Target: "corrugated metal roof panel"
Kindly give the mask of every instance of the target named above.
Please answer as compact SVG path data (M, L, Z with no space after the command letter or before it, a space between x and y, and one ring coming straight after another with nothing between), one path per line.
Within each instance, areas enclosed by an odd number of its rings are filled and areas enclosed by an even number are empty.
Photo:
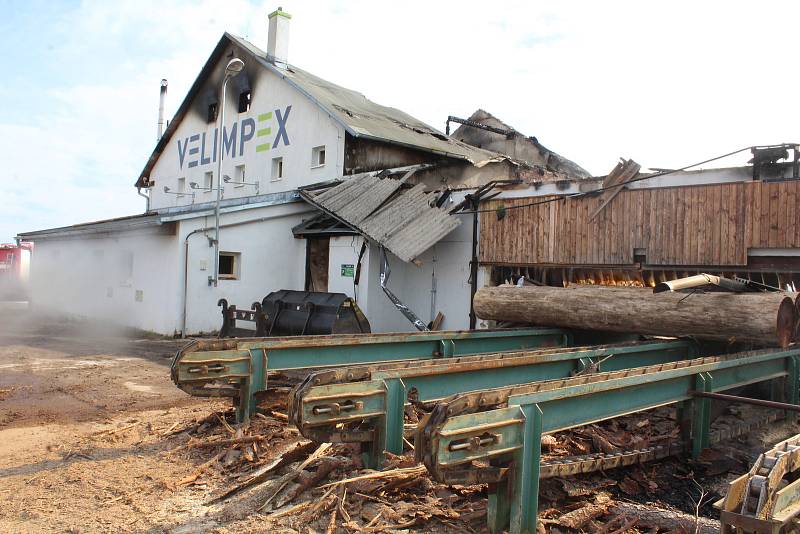
M381 178L372 173L355 176L322 192L302 192L303 197L312 204L340 219L355 228L372 241L381 244L402 260L409 263L461 224L458 219L439 208L431 205L431 198L421 183L409 189L402 189L403 181L390 178Z

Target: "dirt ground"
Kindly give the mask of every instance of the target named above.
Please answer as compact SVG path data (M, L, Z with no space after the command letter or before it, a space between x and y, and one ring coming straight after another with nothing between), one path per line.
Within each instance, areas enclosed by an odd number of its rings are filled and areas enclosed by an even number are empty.
M174 354L186 341L148 337L76 320L35 318L31 313L0 308L0 532L18 533L39 532L315 532L314 527L299 524L296 518L270 520L270 509L257 513L259 493L232 506L209 506L205 502L229 488L248 473L236 470L243 463L217 457L218 450L192 447L198 441L229 437L224 430L233 424L229 400L192 398L176 388L169 378L169 365ZM278 419L259 418L252 431L270 436L260 449L260 465L302 440L297 432ZM359 506L359 522L368 523L369 507ZM208 461L220 458L221 469L205 469ZM464 532L464 527L444 528L437 532ZM439 497L419 496L425 505ZM349 451L339 450L328 453L332 457ZM380 497L373 504L384 506ZM306 494L307 503L316 498Z
M183 342L116 330L80 321L36 318L26 311L0 309L0 532L321 532L326 532L327 517L303 515L302 520L266 510L258 512L260 494L242 499L236 506L211 505L207 502L292 445L301 441L296 431L277 418L261 417L255 431L270 438L260 446L236 451L196 447L200 441L234 436L228 401L191 398L173 385L168 374L171 358ZM711 452L707 462L693 463L681 458L604 474L549 481L542 488L543 510L555 517L602 491L614 498L653 504L690 513L701 491L717 496L732 477L746 469L766 443L773 443L798 430L794 425L772 425L767 432ZM405 487L405 502L398 503L389 489L364 489L349 524L338 515L343 525L330 532L376 531L387 532L485 532L485 488L445 488L420 475L416 482L393 485ZM347 449L339 447L326 454L335 465L347 465L338 478L353 474ZM312 508L333 496L321 489L305 492L305 507ZM395 508L406 514L395 528L376 528ZM221 468L207 469L208 463L217 461ZM336 506L327 510L336 519ZM702 513L713 514L706 503ZM547 527L552 532L573 531Z
M92 328L82 322L53 321L33 322L28 312L0 312L0 489L0 532L88 532L141 531L157 525L171 524L194 506L198 499L195 491L166 492L164 482L182 477L194 468L193 460L169 453L181 438L160 436L172 426L214 409L207 403L192 399L174 387L169 378L169 360L181 342L156 339L130 339L121 332ZM107 431L127 426L131 428L113 433Z

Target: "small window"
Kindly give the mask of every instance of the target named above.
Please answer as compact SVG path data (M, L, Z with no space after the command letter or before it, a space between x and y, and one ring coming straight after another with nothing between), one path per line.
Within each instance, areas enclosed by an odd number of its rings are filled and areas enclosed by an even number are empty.
M179 193L184 193L186 189L186 177L182 177L178 179L178 183L177 188Z
M216 122L218 110L218 104L219 103L215 102L208 105L207 116L207 122L211 123Z
M251 92L248 90L243 92L239 94L238 113L244 113L250 110L251 102Z
M325 165L325 161L326 155L325 146L319 146L312 149L312 167L320 167Z
M276 181L281 180L283 176L283 157L272 158L272 169L271 180Z
M240 256L240 253L230 252L219 252L219 270L218 275L219 279L235 280L239 278Z
M235 167L234 180L234 185L238 187L242 186L246 180L245 165L239 165Z
M203 187L209 192L212 187L212 183L213 173L211 172L206 172L204 175Z

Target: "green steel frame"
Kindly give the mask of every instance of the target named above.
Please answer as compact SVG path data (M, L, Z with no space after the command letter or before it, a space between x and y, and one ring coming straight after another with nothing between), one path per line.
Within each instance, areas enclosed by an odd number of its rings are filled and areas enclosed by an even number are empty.
M464 471L485 471L484 481L491 482L488 515L490 531L498 532L510 526L511 534L536 533L542 434L561 430L681 401L691 403L692 415L691 441L693 454L697 454L708 444L710 404L709 398L692 397L691 391L722 391L749 384L785 377L787 402L798 405L798 365L800 361L800 348L743 353L721 357L712 357L575 378L461 395L439 403L428 418L419 424L415 445L418 457L423 460L434 478L446 483L464 479ZM490 467L477 467L472 464L475 460L488 463Z
M569 377L591 366L590 371L612 371L688 359L697 357L697 345L688 341L655 341L602 346L491 354L440 361L386 364L382 366L350 367L332 371L322 371L312 374L290 394L289 417L305 437L321 442L361 442L365 451L365 464L375 469L384 461L383 450L400 455L403 451L404 409L410 395L414 402L430 403L458 393L546 380Z
M274 370L308 369L418 359L450 358L463 355L533 348L569 346L573 340L569 332L554 328L522 328L515 329L314 336L271 338L252 338L194 341L179 351L172 363L172 378L177 386L193 396L227 396L236 399L237 421L247 422L256 409L258 394L267 389L267 372Z

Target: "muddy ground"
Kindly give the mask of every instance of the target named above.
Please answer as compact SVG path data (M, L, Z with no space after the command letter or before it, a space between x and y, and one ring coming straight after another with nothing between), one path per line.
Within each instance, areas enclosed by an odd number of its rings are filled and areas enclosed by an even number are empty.
M247 472L265 464L300 438L294 429L286 427L279 418L260 417L257 432L270 437L259 448L232 450L194 447L199 442L235 436L226 400L193 399L173 386L169 376L169 361L182 342L118 330L82 321L35 317L25 311L0 309L0 532L326 532L330 516L336 525L331 532L481 532L485 531L485 488L444 488L420 476L389 489L364 488L357 507L335 513L336 505L326 508L325 516L281 514L267 509L255 513L258 493L232 506L206 504L208 500L235 485ZM766 432L714 449L703 464L680 458L598 475L549 482L542 487L542 508L551 518L593 499L593 495L603 491L613 499L651 503L663 508L692 512L701 492L714 496L724 490L725 483L746 468L762 448L798 430L788 423L772 425ZM335 479L357 474L355 459L341 446L326 454L338 470ZM283 507L284 512L299 503L309 509L326 498L336 499L322 489L311 489ZM401 509L404 515L390 521L386 518ZM548 530L572 532L552 523ZM700 514L714 514L706 503ZM216 457L213 469L203 468ZM583 529L588 533L601 519Z

